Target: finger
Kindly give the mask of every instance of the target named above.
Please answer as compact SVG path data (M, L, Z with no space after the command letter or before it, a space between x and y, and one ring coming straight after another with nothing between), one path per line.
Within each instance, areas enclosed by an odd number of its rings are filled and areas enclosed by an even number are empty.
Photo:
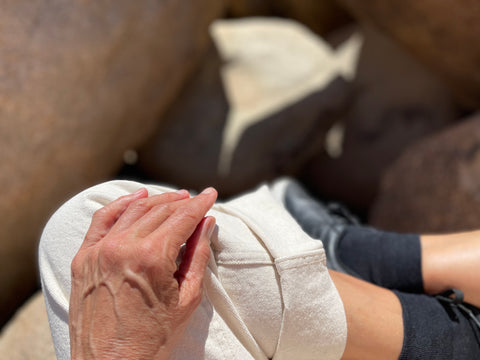
M170 260L175 261L181 245L187 241L193 233L200 222L214 203L217 197L216 189L208 188L185 204L179 208L170 216L150 235L155 242L165 250ZM159 238L163 241L158 241Z
M184 190L180 190L175 192L170 192L152 196L147 198L141 199L130 204L126 210L111 229L112 234L120 232L128 228L147 213L154 207L160 205L184 199L189 197L188 191Z
M136 221L130 228L133 234L137 237L143 238L151 234L155 230L171 215L180 207L185 205L193 199L186 198L157 205L153 207L145 214Z
M186 248L179 268L175 275L179 284L179 290L180 292L179 299L181 306L189 307L193 305L198 305L201 299L202 291L202 286L205 272L210 256L210 239L215 227L215 218L211 217L206 217L197 227L195 231L186 243Z
M111 229L130 204L137 200L148 196L148 192L144 187L136 192L119 198L111 202L94 213L91 224L83 242L82 246L89 246L97 242L105 236Z

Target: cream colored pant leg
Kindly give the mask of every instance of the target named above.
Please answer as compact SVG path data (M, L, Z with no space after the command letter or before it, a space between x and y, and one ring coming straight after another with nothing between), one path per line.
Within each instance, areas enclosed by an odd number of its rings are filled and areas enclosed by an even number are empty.
M64 204L51 218L44 229L39 246L39 261L41 280L53 339L58 360L70 359L68 320L69 297L71 288L70 275L70 264L78 250L90 225L92 216L95 211L121 196L129 194L143 187L147 187L151 192L155 187L155 192L172 191L168 188L157 186L146 186L139 183L127 181L114 181L98 185L88 189L77 195Z
M321 242L308 237L265 186L256 191L224 204L216 204L209 213L217 218L218 232L211 240L212 256L206 275L204 296L201 304L194 313L185 334L172 355L172 359L190 360L195 359L267 360L310 359L340 360L346 341L346 321L343 305L326 268L324 251ZM54 214L46 226L40 243L39 256L41 277L53 339L58 359L70 359L68 327L68 308L70 289L70 265L83 240L95 211L121 196L132 193L145 186L151 195L173 190L168 188L125 181L114 181L90 188L71 199Z

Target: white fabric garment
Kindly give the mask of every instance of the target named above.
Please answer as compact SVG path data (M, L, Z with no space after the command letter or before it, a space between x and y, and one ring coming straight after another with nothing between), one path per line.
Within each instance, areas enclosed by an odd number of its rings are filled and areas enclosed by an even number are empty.
M335 360L341 358L346 344L347 328L343 304L326 268L325 254L321 242L306 235L279 202L274 199L268 187L262 186L256 191L222 204L216 203L208 215L216 217L217 227L211 243L212 254L204 282L204 296L200 305L194 313L185 334L172 355L172 359L186 360L199 359L229 359L238 360L259 359L292 360L315 359ZM68 311L70 288L70 264L82 242L95 211L121 196L132 193L145 186L151 195L173 190L168 188L127 181L113 181L92 187L71 199L52 216L42 235L39 251L40 272L51 330L58 360L70 359L68 324Z

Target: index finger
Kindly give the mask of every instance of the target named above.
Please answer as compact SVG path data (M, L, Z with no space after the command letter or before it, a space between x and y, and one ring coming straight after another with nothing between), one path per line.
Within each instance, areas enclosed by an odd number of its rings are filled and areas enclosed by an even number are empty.
M135 193L123 196L111 202L94 213L91 223L81 247L87 247L93 245L106 235L125 211L131 203L137 200L148 196L148 192L145 188L141 188Z
M161 244L166 247L168 256L175 261L181 245L187 241L193 233L198 225L202 220L213 205L217 197L217 191L213 188L207 188L201 193L180 207L154 231L149 236L156 241L162 239Z

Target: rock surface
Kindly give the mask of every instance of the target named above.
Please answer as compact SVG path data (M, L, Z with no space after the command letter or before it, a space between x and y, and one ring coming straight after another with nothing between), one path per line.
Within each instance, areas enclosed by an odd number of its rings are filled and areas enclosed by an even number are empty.
M198 75L189 85L163 119L164 124L147 147L140 154L140 163L143 169L156 179L183 187L199 189L208 185L216 186L223 196L229 196L251 188L261 181L271 179L285 173L296 173L310 157L322 147L325 132L335 120L337 115L346 108L350 92L350 86L342 77L351 77L360 40L354 37L335 50L304 27L290 20L272 19L243 19L216 22L212 31L223 65L212 51Z
M194 75L188 82L173 104L161 119L162 124L148 143L143 146L139 152L139 165L142 170L151 177L161 182L165 182L186 188L199 190L208 186L218 185L218 178L217 171L221 152L223 131L226 125L229 107L221 76L222 61L213 45L208 54Z
M0 359L5 360L55 360L56 356L50 332L45 305L42 293L38 292L24 305L20 309L14 317L4 328L0 336Z
M431 68L443 76L465 103L475 108L480 107L480 48L478 40L480 36L480 2L473 0L449 0L443 1L427 0L423 1L411 0L368 0L364 1L350 0L340 0L356 17L364 21L375 25L410 51Z
M263 16L270 16L272 13L272 0L228 0L227 4L227 12L230 16L235 17Z
M271 0L229 0L229 14L234 17L255 16L276 16L290 18L298 21L306 25L314 31L320 34L324 34L350 21L348 14L333 0Z
M0 173L0 185L4 194L0 200L0 325L36 285L36 246L43 224L56 207L69 196L87 186L105 179L115 173L121 164L123 152L142 143L157 126L159 115L172 100L209 44L208 25L224 11L222 0L196 1L192 0L86 1L41 0L33 2L21 0L2 2L0 44L0 151L2 158Z
M365 213L373 203L383 172L409 144L450 124L455 117L453 101L447 86L395 43L370 27L352 29L361 33L364 39L354 80L354 96L348 112L338 125L343 129L343 145L340 152L331 156L325 152L317 156L310 162L303 175L304 181L324 197L328 197L347 204L356 212Z
M480 113L459 124L421 141L408 149L390 168L383 179L380 194L372 212L370 221L373 225L392 230L415 232L445 232L478 229L480 216Z

